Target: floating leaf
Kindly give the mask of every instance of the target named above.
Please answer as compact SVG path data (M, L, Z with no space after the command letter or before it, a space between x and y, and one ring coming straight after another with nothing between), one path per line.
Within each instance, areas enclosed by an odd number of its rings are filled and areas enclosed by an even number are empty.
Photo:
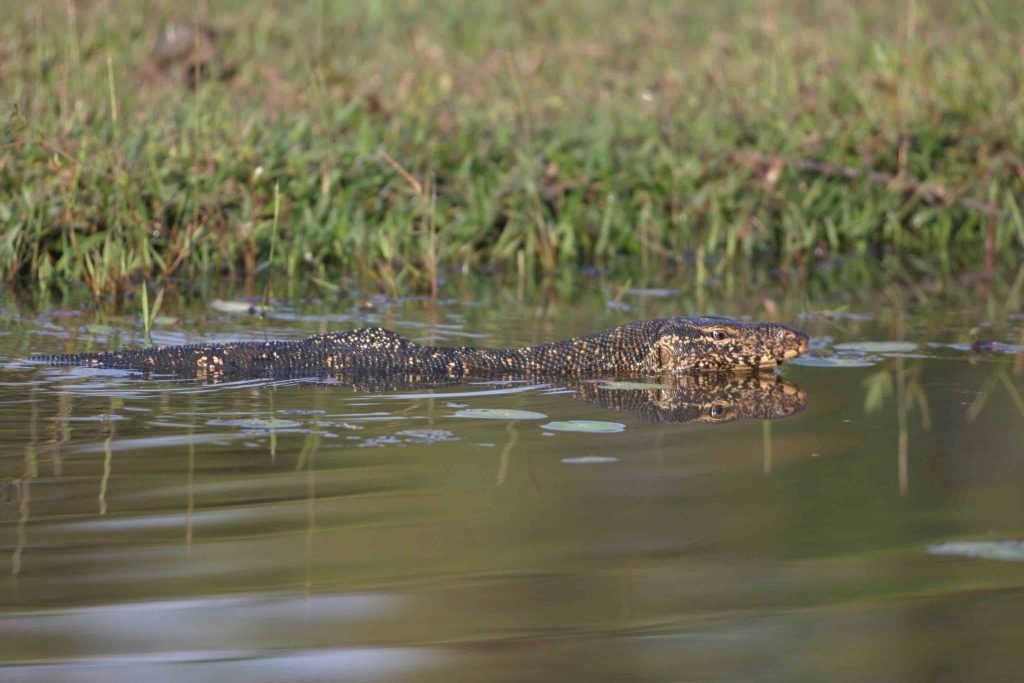
M664 288L629 288L624 291L624 294L641 297L660 298L667 298L676 296L680 293L678 289Z
M906 353L915 351L918 347L917 343L905 341L859 341L857 342L851 342L841 343L834 346L835 349L841 351L856 351L866 353Z
M471 408L458 411L454 416L459 417L485 419L512 420L523 420L544 419L549 416L541 413L531 411L511 409L483 408L473 409Z
M601 421L579 420L570 420L568 421L558 421L549 423L542 426L541 428L556 431L606 433L622 432L626 426L620 423Z
M223 313L236 314L249 314L253 315L266 313L270 307L245 301L217 299L210 303L210 308L215 311Z
M948 542L927 547L927 553L935 555L949 555L975 558L1017 562L1024 562L1024 541L1005 540L1003 541L972 541Z
M109 325L100 323L90 323L85 326L85 330L90 334L97 335L105 335L112 334L115 330L115 328Z
M622 381L608 381L597 384L599 389L614 390L641 390L668 389L669 387L664 384Z
M597 464L619 462L618 458L610 456L581 456L579 457L570 457L561 459L561 462L567 464Z
M419 443L431 443L441 441L447 441L458 439L452 432L445 430L426 428L402 430L395 433L395 436L404 437L407 441Z
M874 362L861 358L813 356L804 356L789 361L790 364L796 365L816 367L839 367L856 368L871 367L875 365Z
M206 424L220 426L233 426L251 429L265 429L265 430L294 428L301 426L301 423L296 421L276 418L241 418L237 419L211 419Z

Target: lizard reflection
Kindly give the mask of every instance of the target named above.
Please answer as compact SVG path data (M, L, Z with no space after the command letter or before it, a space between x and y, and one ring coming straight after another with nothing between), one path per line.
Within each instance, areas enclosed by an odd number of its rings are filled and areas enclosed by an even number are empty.
M731 373L703 373L691 375L672 375L659 378L660 387L639 389L616 389L614 383L584 382L573 385L576 397L607 409L633 413L644 423L698 423L718 424L744 419L768 420L785 418L803 410L807 404L807 392L797 385L773 373L739 375Z
M569 380L562 378L551 380L551 387L571 390L574 398L614 411L631 413L646 423L697 423L718 424L744 419L770 420L786 418L803 410L807 404L806 390L774 373L737 374L728 372L715 373L671 374L642 378L634 382L617 382L609 380ZM325 381L329 384L343 385L362 391L378 392L400 390L434 389L465 384L457 381L432 381L413 374L381 376L337 376ZM496 380L523 378L519 377L495 378ZM542 377L532 379L542 383Z

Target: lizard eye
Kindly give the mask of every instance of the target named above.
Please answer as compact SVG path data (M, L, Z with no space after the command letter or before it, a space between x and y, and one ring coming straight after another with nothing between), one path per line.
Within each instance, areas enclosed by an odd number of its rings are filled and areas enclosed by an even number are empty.
M724 406L717 404L713 404L709 409L709 415L713 418L720 418L724 416L726 411Z
M724 341L729 337L728 333L722 330L713 330L711 337L716 341Z

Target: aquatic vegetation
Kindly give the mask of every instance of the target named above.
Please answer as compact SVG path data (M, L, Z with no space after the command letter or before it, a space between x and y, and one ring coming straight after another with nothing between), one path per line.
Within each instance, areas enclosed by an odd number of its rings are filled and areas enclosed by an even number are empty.
M611 433L625 431L625 425L620 423L603 421L585 420L569 420L567 421L556 421L542 425L543 429L553 431L576 432L599 433Z

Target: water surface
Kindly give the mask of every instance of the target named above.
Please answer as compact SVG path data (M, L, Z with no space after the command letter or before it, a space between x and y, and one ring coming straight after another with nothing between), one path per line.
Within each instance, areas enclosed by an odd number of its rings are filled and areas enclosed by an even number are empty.
M847 308L814 288L770 300L736 296L699 312L777 318L813 333L813 358L778 373L802 404L784 414L747 417L721 412L737 402L735 393L694 410L673 410L671 387L597 389L556 382L469 383L439 387L364 388L314 381L207 383L140 377L125 372L41 367L18 362L29 353L95 350L142 342L134 315L6 303L0 378L0 659L4 681L265 680L968 680L1013 678L1019 668L1024 568L1018 547L985 545L1024 538L1024 414L1020 316L994 299L936 307L864 292ZM153 334L159 344L215 339L295 338L339 327L382 324L424 342L511 345L553 340L637 319L694 312L695 298L667 287L505 295L485 287L456 291L440 302L292 300L262 319L179 302Z

